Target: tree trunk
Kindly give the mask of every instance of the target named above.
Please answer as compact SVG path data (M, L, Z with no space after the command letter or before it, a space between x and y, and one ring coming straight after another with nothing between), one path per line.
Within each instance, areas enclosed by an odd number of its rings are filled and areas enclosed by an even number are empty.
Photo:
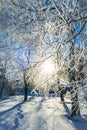
M27 101L27 97L28 91L28 87L25 83L24 94L24 101Z
M2 85L0 88L0 99L2 97L3 87Z
M69 71L68 69L69 73L69 80L71 84L71 92L70 90L71 98L71 102L72 100L71 107L71 115L69 116L80 115L80 111L78 98L78 94L77 87L75 83L75 71L74 64L75 66L74 55L74 44L72 41L70 49L70 59L69 57L70 62Z
M25 75L26 71L24 71L24 101L27 101L28 87L28 84L26 80L26 76Z
M60 96L61 102L64 102L64 96L63 98L62 88L61 88L59 80L58 81L58 87Z
M72 100L71 106L72 104L71 111L71 115L69 116L80 115L80 111L78 97L77 89L76 85L73 87L71 87L71 93L70 91L71 95L71 102Z
M0 89L0 98L1 98L3 93L5 80L2 80L2 83Z

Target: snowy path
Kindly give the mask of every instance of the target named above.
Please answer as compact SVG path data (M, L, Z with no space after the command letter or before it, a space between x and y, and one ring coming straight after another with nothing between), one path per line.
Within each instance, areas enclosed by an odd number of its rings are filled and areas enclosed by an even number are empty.
M66 117L67 113L65 109L61 103L59 98L48 98L44 99L43 97L29 97L28 101L24 103L23 101L23 97L21 96L14 96L16 97L11 97L5 100L1 100L0 103L0 130L87 130L87 122L85 121L80 121L80 120L76 122L74 120L73 122L67 118Z

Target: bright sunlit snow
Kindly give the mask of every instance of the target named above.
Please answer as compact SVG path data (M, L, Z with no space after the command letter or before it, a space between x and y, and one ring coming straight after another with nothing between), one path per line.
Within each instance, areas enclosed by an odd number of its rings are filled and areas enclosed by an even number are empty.
M61 104L60 100L61 99L57 97L51 98L38 97L32 96L28 97L28 101L27 102L23 102L23 96L14 96L12 97L8 97L10 98L0 100L0 130L87 130L87 122L86 120L81 118L82 117L75 118L75 121L69 120L68 118L69 110L68 110L66 105ZM68 104L67 105L70 103L67 101Z

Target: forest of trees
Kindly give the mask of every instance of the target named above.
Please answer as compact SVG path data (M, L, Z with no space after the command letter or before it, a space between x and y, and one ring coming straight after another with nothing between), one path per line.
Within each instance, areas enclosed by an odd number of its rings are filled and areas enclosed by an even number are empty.
M29 0L0 0L0 67L0 98L3 94L3 91L7 91L9 86L8 95L14 95L19 88L24 88L24 99L26 102L27 98L28 88L39 90L42 94L48 94L51 88L52 89L61 96L61 101L64 101L63 92L65 88L69 90L71 98L71 113L70 118L74 115L80 115L80 94L83 89L84 91L84 97L87 101L87 42L87 0ZM43 71L43 67L45 62L49 62L55 66L55 70L47 74L47 73ZM15 83L12 85L13 81Z

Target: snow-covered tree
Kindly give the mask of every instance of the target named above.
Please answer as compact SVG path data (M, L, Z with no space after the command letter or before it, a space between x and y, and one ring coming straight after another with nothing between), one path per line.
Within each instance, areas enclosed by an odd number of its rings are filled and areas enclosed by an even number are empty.
M63 82L63 84L70 85L71 91L70 90L71 96L72 105L71 110L71 117L75 115L79 115L80 113L79 102L79 95L78 91L79 87L80 86L76 83L83 79L83 72L86 61L85 49L84 49L86 45L87 29L86 31L87 11L86 7L87 3L86 0L83 1L79 0L47 0L31 0L1 0L0 3L0 8L1 6L0 13L2 14L0 18L0 24L2 29L7 30L8 34L11 36L10 39L11 41L12 37L14 42L12 42L8 45L6 40L6 44L2 44L1 48L5 47L9 51L14 52L18 50L19 53L20 48L33 48L32 54L30 58L30 63L28 62L27 61L28 60L26 54L24 54L24 49L23 52L24 56L23 58L22 55L22 51L20 55L22 58L23 59L21 59L17 57L14 59L18 59L19 63L23 64L19 66L23 68L25 86L27 86L26 81L26 72L29 79L29 74L28 72L30 68L34 68L35 72L31 73L36 77L32 76L32 77L37 78L37 83L35 81L35 85L40 83L40 81L44 83L46 87ZM52 58L55 62L56 67L56 71L49 75L43 72L43 68L44 62L50 59L52 56ZM77 45L80 45L82 49L77 52ZM25 91L26 95L25 99L27 99L27 88ZM51 80L49 80L45 81L46 77ZM84 77L85 77L86 73L85 71L84 73ZM53 80L52 76L55 76L54 80ZM26 63L23 61L25 61L29 64L24 64ZM39 77L42 76L42 78ZM27 68L29 69L24 69Z

